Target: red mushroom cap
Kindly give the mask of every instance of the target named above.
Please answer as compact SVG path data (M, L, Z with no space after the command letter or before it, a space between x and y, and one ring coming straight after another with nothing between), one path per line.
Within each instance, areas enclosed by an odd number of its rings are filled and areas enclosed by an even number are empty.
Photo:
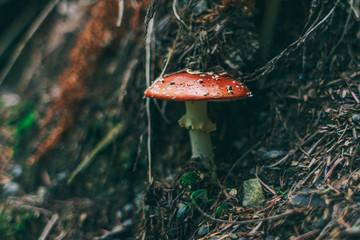
M170 100L183 101L197 101L204 100L213 101L228 100L253 96L247 87L231 78L225 74L204 73L198 74L191 74L186 72L182 72L166 76L162 79L156 81L146 90L144 94L146 97Z

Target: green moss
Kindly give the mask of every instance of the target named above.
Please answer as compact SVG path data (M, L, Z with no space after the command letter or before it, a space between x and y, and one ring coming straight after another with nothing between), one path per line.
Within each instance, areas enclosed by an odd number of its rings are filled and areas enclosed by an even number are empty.
M215 216L217 217L221 215L223 211L227 210L229 208L229 204L227 203L223 203L221 204L216 208L215 212Z
M194 185L199 179L198 175L194 172L192 171L190 171L186 173L181 177L181 183L184 187L188 187Z
M21 158L20 154L25 154L27 147L27 142L34 137L34 132L38 124L38 115L36 110L35 110L33 105L27 102L23 102L13 107L8 109L6 115L7 117L4 119L0 119L0 123L12 130L13 134L14 158L15 159Z
M33 227L36 226L36 221L40 216L36 213L32 211L22 208L16 209L12 209L8 206L6 210L1 211L0 216L0 239L15 240L20 239L25 240L30 239L34 239L33 233L34 231Z

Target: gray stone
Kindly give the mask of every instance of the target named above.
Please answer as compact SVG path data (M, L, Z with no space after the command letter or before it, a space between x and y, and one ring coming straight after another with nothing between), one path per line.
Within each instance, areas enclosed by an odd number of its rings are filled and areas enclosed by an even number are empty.
M261 185L257 178L253 179L250 179L246 181L243 182L243 205L245 208L249 208L258 209L262 206L262 202L264 199L264 197Z

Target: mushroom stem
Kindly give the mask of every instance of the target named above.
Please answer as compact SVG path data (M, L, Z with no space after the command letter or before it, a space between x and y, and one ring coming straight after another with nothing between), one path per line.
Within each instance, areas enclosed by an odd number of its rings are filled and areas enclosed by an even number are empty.
M179 125L188 129L189 129L192 149L192 159L200 158L204 166L205 167L214 171L215 167L214 162L214 154L212 150L212 146L210 137L209 132L214 131L216 128L215 124L210 121L207 116L207 101L186 101L186 113L179 121Z
M205 168L211 169L213 164L214 158L214 154L212 150L212 146L210 137L209 133L204 132L196 130L189 130L192 150L192 158L195 159L200 158Z

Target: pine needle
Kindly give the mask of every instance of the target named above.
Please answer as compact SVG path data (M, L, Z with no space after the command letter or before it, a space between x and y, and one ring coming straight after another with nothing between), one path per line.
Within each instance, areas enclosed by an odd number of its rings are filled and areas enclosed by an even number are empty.
M85 158L72 173L67 182L68 182L69 185L73 180L80 172L85 170L92 162L97 154L110 144L119 134L123 132L124 128L124 123L120 121L115 127L111 129L108 133L97 145Z

